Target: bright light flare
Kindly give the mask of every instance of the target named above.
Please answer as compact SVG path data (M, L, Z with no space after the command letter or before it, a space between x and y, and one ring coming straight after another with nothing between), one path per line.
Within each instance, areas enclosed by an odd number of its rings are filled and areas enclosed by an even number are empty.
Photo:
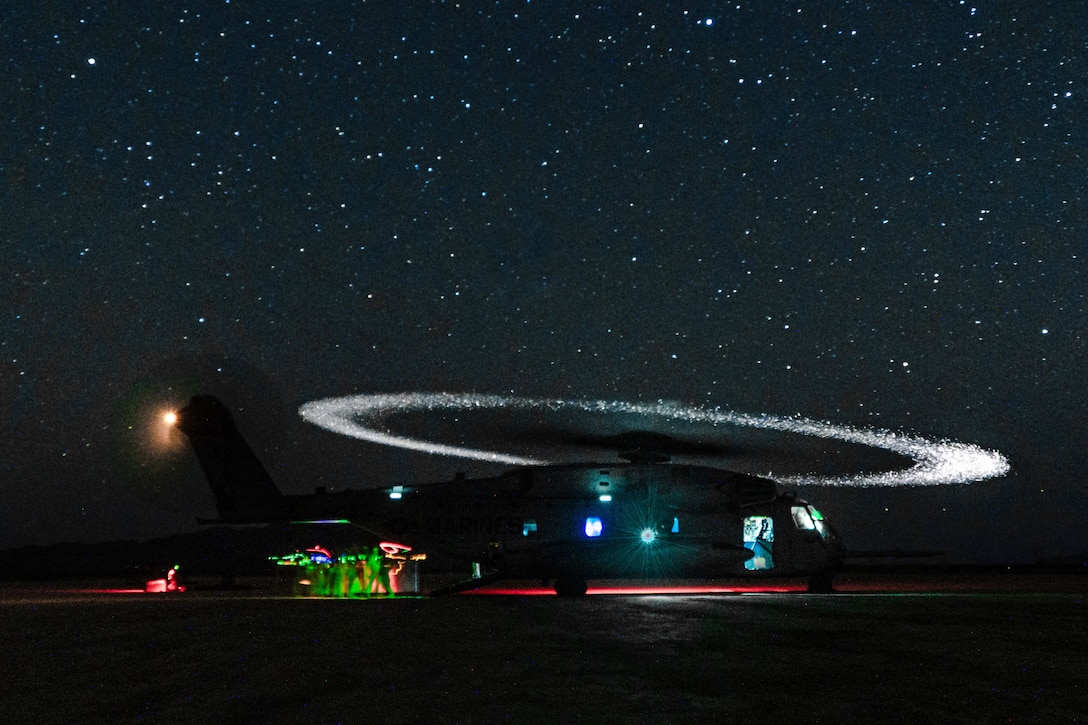
M547 412L574 411L604 414L642 415L690 423L745 427L789 433L870 446L910 457L915 463L904 470L830 477L809 475L766 476L788 484L869 487L962 484L1002 476L1010 470L1009 462L1001 453L964 443L928 439L884 430L855 428L802 418L743 414L717 408L710 409L659 402L654 404L632 403L620 401L540 399L493 395L437 393L403 393L348 396L312 401L301 406L298 413L306 421L330 431L370 442L436 455L453 456L510 465L543 465L550 461L493 451L436 443L390 432L384 423L388 416L416 412L462 410L466 411L507 410Z
M184 439L177 426L179 420L176 408L168 408L164 406L150 411L144 421L146 440L151 447L150 451L155 455L170 454L185 449Z

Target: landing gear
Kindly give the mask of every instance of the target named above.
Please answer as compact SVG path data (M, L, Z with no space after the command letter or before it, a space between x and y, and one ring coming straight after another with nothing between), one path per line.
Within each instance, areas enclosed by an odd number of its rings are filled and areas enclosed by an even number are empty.
M834 593L833 582L834 584L834 576L832 572L821 572L810 577L808 581L807 591L810 593Z
M556 579L554 586L557 595L567 597L573 597L584 596L587 591L587 583L584 579L561 577Z

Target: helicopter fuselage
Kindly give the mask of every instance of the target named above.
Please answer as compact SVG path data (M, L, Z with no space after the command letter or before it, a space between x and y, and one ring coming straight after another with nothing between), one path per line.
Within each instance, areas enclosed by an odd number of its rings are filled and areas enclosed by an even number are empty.
M197 396L178 414L177 425L190 439L216 497L220 523L293 522L350 522L381 539L471 562L494 578L537 578L557 581L557 589L584 593L586 580L601 578L641 578L810 577L810 588L830 589L831 576L844 557L840 537L816 509L789 493L782 493L772 479L703 466L672 463L651 454L629 462L525 466L494 477L472 479L461 476L446 482L333 492L322 488L309 495L282 494L241 436L224 406L211 396Z

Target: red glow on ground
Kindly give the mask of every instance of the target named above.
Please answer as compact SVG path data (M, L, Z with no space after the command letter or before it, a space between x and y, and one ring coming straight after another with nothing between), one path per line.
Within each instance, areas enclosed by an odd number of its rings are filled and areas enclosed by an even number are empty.
M146 583L144 588L116 587L94 587L59 590L67 594L90 595L131 595L155 593L180 593L186 591L186 586L177 584L173 589L168 588L165 578L159 580L151 580Z
M186 590L186 586L177 584L175 580L168 578L148 580L145 584L145 593L156 593L183 592Z
M587 595L691 595L714 594L751 594L805 592L805 586L799 585L732 585L728 586L698 585L664 586L641 585L629 586L623 585L590 587L587 591ZM554 588L541 586L519 587L494 586L463 592L470 595L525 596L555 596Z

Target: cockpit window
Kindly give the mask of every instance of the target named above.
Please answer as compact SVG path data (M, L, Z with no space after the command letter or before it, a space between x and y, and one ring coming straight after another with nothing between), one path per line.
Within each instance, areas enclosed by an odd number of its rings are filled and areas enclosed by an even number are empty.
M828 531L822 514L810 504L807 508L811 515L814 525L820 536L826 539L828 535Z
M796 527L801 530L814 530L816 526L812 517L808 509L804 506L792 506L791 509L792 518Z

